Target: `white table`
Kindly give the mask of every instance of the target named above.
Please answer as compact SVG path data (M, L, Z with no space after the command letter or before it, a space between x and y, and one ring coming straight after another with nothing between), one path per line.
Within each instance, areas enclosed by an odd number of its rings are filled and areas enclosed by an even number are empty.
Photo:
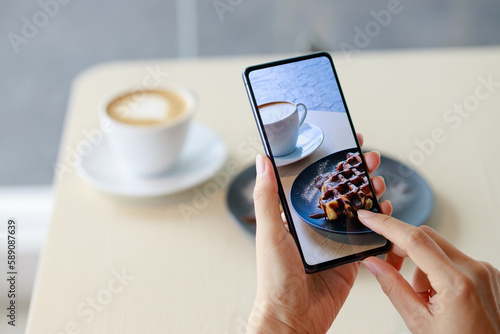
M174 196L147 200L118 198L104 194L88 186L70 168L57 181L56 200L46 246L41 260L29 317L28 333L156 333L242 333L255 293L255 242L231 220L225 204L226 184L210 201L186 221L180 213L179 204L192 204L194 193L203 190L203 185ZM357 131L364 133L367 147L376 148L408 163L421 163L415 167L431 184L436 196L436 207L429 223L466 253L500 267L500 213L500 186L498 145L500 133L497 129L500 122L500 86L487 87L481 82L490 78L500 83L500 47L444 50L421 50L363 53L347 61L341 53L333 56ZM85 132L98 128L97 107L106 97L141 84L147 76L164 84L173 83L191 87L198 95L200 103L195 120L210 126L222 135L230 149L230 156L223 170L232 176L251 163L261 146L241 78L241 71L245 66L276 59L282 56L256 56L241 58L219 58L195 60L160 60L108 63L91 68L75 78L60 150L60 161L65 161L69 150L85 138ZM362 268L351 294L330 331L339 333L406 333L406 327L371 275ZM449 114L450 107L467 103L468 112ZM427 154L417 153L418 142L426 141ZM402 268L405 275L411 274L412 266L410 262ZM158 70L169 73L165 76L150 74Z

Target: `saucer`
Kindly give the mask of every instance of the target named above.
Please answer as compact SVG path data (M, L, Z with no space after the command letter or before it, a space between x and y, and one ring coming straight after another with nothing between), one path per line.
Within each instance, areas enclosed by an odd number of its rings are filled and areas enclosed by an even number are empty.
M277 167L284 166L293 163L306 157L313 153L318 147L322 144L324 137L323 131L317 126L313 124L307 123L303 123L299 130L299 134L297 142L297 148L291 153L285 156L274 157L275 163Z
M131 174L115 156L105 138L102 143L96 146L89 155L82 157L82 163L75 169L80 177L91 186L108 193L124 196L149 197L173 194L187 189L197 185L212 177L223 165L227 157L227 148L222 139L211 129L206 126L193 122L190 127L185 146L177 163L173 168L163 173L153 176L141 177Z

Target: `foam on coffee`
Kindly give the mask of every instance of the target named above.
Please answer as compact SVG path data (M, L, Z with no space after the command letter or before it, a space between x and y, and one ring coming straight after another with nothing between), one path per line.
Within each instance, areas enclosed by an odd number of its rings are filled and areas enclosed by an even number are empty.
M259 106L260 115L264 124L270 124L284 119L290 115L295 111L295 105L291 103L287 102L272 102Z
M144 91L139 91L126 94L112 101L108 106L106 111L110 117L120 122L131 125L163 125L172 123L181 118L187 110L188 105L185 99L175 92L166 90L146 90Z

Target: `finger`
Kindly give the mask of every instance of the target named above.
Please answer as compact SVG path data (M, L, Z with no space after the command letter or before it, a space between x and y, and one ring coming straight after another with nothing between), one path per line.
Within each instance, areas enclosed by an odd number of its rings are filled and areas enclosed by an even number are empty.
M422 225L424 226L419 227L424 230L439 246L452 261L457 262L467 261L474 260L462 252L454 246L445 238L436 231L427 225Z
M401 268L405 258L397 255L391 250L390 252L385 255L385 261L392 265L395 269L399 271ZM392 205L390 201L387 200L379 204L381 212L386 215L390 216L392 213L392 209L393 211ZM393 243L393 247L395 246Z
M412 286L414 290L419 297L422 301L422 302L426 303L429 301L429 297L430 297L429 293L432 288L427 276L418 266L414 273Z
M386 253L385 257L385 261L391 265L398 271L400 271L404 261L404 257L403 257L396 255L393 251L389 251L391 252Z
M268 158L258 155L256 159L256 166L257 172L256 183L253 194L257 226L256 233L257 239L261 239L265 240L268 238L278 237L283 233L287 233L281 217L279 204L280 202L278 191L277 183L273 167Z
M385 181L383 177L381 176L376 176L371 179L373 187L374 187L375 194L377 198L380 198L385 191L386 189Z
M382 235L391 241L400 248L403 252L398 254L396 245L393 249L397 255L402 256L408 255L414 262L417 266L427 274L429 278L434 277L439 278L451 284L457 272L453 263L431 237L421 229L398 220L392 217L361 209L358 213L359 220L373 231Z
M447 240L436 231L427 225L418 227L431 237L434 241L453 262L460 263L467 263L474 260L456 248ZM398 246L394 244L392 251L399 256L403 257L407 257L408 255L405 250Z
M380 163L380 153L376 151L374 151L370 152L364 153L364 157L367 165L368 173L371 174L379 167Z
M379 204L380 209L382 213L389 216L391 215L393 210L391 202L388 200L385 201Z
M362 147L364 142L364 138L362 134L361 133L357 133L357 136L360 147Z
M376 257L370 257L363 260L362 265L370 271L376 278L383 290L397 310L405 320L410 319L417 314L419 315L424 314L424 315L429 314L426 306L421 300L407 281L402 276L399 272L388 263Z
M392 250L385 255L385 261L392 265L396 270L400 271L404 261L405 256L400 256L396 254L393 250ZM380 204L380 208L382 213L389 216L392 214L392 206L391 202L387 200L381 203ZM393 248L398 246L394 245L393 243Z

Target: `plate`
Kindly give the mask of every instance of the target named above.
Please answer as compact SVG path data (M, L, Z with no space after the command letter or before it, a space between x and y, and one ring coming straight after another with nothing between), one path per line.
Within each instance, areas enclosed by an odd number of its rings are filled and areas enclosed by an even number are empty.
M334 220L329 220L325 218L312 218L308 216L311 214L324 212L318 207L319 199L321 193L314 185L314 179L319 175L333 171L339 162L345 160L348 153L354 153L358 151L356 147L339 151L322 158L312 163L299 173L292 185L290 192L290 201L295 212L308 224L314 227L328 232L343 233L369 233L372 231L364 225L356 218L349 218L345 216L341 216Z
M228 208L235 221L237 221L242 228L247 232L253 235L256 233L256 228L254 208L253 197L253 191L255 184L256 172L255 165L252 165L239 174L235 178L230 184L227 195L227 202Z
M315 150L319 148L322 143L324 139L324 134L322 130L317 126L313 124L307 123L303 123L299 130L299 134L297 142L297 148L293 152L286 156L274 157L275 163L277 167L284 166L293 163L302 159L312 154Z
M222 139L211 129L199 123L192 123L187 138L184 149L176 165L171 170L158 175L147 177L141 177L131 174L115 157L106 139L99 145L95 146L93 151L89 155L82 157L82 162L76 169L81 178L90 185L105 192L117 195L139 197L152 197L173 194L188 189L201 183L212 177L223 165L227 157L227 148Z
M379 175L385 177L386 187L386 191L380 201L391 200L393 207L393 212L392 216L405 222L415 226L419 226L425 223L431 215L434 205L434 195L429 185L419 174L402 163L401 163L382 154L380 167L376 171L373 176ZM256 228L252 193L255 185L255 165L252 165L235 177L229 187L227 198L227 204L230 212L236 222L247 232L254 235Z
M373 176L379 175L384 177L386 185L386 191L379 201L390 200L393 207L393 211L392 216L407 223L415 226L419 226L423 224L429 219L434 207L434 195L429 185L422 176L412 169L398 161L388 157L382 154L380 167L375 172Z

